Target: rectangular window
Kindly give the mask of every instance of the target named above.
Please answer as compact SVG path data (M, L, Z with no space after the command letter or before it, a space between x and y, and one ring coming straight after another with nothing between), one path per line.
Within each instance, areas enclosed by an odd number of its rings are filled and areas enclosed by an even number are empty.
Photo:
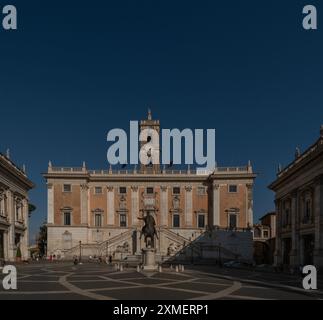
M285 214L283 226L285 227L289 226L290 222L290 213L289 209L285 209Z
M230 214L229 217L229 225L230 229L233 229L237 227L237 215L235 214Z
M180 187L175 187L174 186L173 191L174 196L175 194L178 195L180 194Z
M64 225L68 226L71 225L71 213L69 212L64 212Z
M306 209L305 216L306 218L310 218L311 214L311 202L312 201L308 200L306 202Z
M63 187L63 192L71 192L71 185L69 184L64 184Z
M204 228L205 226L205 215L200 214L199 216L198 214L198 228Z
M201 196L206 194L206 188L204 187L199 187L198 186L197 191L198 196Z
M269 235L268 231L264 231L263 236L264 234L264 238L268 238L269 236Z
M95 194L102 194L102 187L95 187Z
M120 214L120 227L125 227L127 226L126 215L124 214Z
M101 227L102 225L102 215L100 214L95 214L95 227Z
M122 194L126 194L127 192L127 188L125 187L120 187L119 189L119 193Z
M154 188L150 187L147 187L146 192L148 194L153 194L154 192Z
M4 259L4 231L1 231L0 229L0 259Z
M15 233L15 245L18 246L18 245L21 241L21 235L17 233Z
M19 221L19 207L17 204L15 208L16 214L16 221Z
M5 217L6 215L6 197L3 192L2 194L1 192L0 197L0 216L1 216Z
M180 226L180 216L178 214L174 214L173 217L173 227L175 228L179 228Z
M237 185L229 185L229 193L237 193Z

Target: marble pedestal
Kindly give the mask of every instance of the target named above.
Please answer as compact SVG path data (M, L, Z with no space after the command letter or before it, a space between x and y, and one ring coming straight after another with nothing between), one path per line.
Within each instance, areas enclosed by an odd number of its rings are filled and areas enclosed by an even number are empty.
M158 265L156 263L156 250L152 248L144 248L143 250L142 248L143 256L143 270L150 271L154 271L158 269Z

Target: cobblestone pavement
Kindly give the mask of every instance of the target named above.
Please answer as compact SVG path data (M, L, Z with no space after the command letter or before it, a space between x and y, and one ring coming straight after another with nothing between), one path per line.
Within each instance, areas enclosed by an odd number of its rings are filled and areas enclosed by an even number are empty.
M255 272L226 269L217 269L211 266L205 267L201 266L187 267L184 272L176 273L174 269L163 269L162 273L155 272L151 273L138 272L133 268L125 268L122 272L114 270L113 266L108 266L104 264L86 264L74 266L70 263L43 263L39 264L21 265L17 267L18 277L18 290L6 291L0 288L0 300L11 299L36 299L40 300L65 299L130 300L212 300L216 299L225 300L239 299L246 300L282 299L284 300L323 299L322 291L308 292L296 286L301 280L297 278L271 274L262 274Z

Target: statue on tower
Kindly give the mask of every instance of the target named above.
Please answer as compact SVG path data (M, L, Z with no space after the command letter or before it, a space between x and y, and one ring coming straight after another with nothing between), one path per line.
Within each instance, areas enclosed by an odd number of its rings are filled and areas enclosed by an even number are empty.
M148 110L148 120L152 120L152 113L150 107Z

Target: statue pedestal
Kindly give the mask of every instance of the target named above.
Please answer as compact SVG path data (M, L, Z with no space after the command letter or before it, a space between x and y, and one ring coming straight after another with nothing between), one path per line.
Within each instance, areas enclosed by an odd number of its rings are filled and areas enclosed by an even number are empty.
M142 248L143 256L143 270L150 271L154 271L158 269L158 265L156 263L156 250L152 248L144 248L143 250Z

